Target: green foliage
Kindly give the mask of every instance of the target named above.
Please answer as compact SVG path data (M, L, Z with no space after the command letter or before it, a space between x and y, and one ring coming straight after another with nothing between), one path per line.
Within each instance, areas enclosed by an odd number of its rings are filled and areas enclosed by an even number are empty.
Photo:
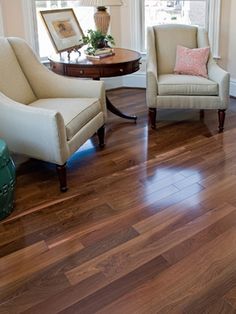
M92 54L98 49L106 47L109 47L109 45L113 45L115 44L114 39L111 35L107 35L102 33L101 31L89 29L87 32L87 36L84 36L83 39L83 43L88 45L87 52L90 54Z

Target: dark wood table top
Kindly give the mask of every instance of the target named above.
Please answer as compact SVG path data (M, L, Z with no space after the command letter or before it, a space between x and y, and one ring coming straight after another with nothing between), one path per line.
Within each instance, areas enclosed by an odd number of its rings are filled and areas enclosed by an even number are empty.
M80 56L75 52L71 54L71 58L69 60L66 52L60 54L56 54L51 57L49 57L49 60L55 62L63 64L72 64L76 65L78 64L83 65L94 66L113 65L128 62L132 62L136 60L140 60L142 58L141 57L140 53L129 49L119 48L114 48L114 55L106 57L99 59L94 59L92 60L87 58L85 54L82 52L81 56Z
M70 59L68 59L67 53L57 54L49 58L51 70L59 74L68 76L83 77L89 77L94 79L102 77L106 77L119 76L123 75L130 74L139 70L140 66L141 53L131 50L122 48L114 48L114 55L98 59L89 60L83 52L80 57L77 53L72 53Z
M51 70L56 73L61 75L84 78L91 78L94 80L100 80L101 77L109 77L120 76L133 73L140 69L140 64L141 54L138 52L132 50L120 48L114 48L114 55L106 57L99 59L88 59L85 54L82 53L80 57L76 52L71 54L69 59L66 52L54 56L49 58ZM137 117L133 115L127 115L122 112L111 103L107 96L106 99L107 109L116 115L122 118L136 121Z

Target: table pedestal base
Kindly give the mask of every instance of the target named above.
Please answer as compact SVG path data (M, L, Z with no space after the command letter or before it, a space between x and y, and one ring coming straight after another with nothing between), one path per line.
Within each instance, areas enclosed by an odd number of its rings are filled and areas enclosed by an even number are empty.
M50 63L50 67L52 71L58 74L75 77L85 78L89 78L95 80L100 80L101 77L104 78L121 76L131 74L139 70L140 68L140 64L141 54L138 52L132 50L120 48L114 48L114 55L99 59L94 59L89 60L84 54L73 59L73 58L68 59L68 57L64 55L64 53L57 55L49 59ZM137 116L133 115L129 115L125 114L113 105L106 96L106 101L107 109L114 114L124 119L132 120L136 122Z
M136 124L137 118L137 116L133 115L130 116L123 113L111 103L107 96L106 97L106 101L107 109L114 114L122 118L130 120L134 120Z

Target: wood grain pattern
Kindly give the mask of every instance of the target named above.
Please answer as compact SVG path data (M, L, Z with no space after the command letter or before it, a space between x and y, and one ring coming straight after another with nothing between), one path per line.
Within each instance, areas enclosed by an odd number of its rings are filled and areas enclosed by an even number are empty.
M224 300L228 302L233 308L235 311L236 309L236 287L233 288L229 291L228 291L224 297Z
M133 51L128 49L118 48L114 48L114 55L99 59L94 59L88 58L83 54L74 58L73 57L68 60L67 53L62 53L59 58L59 54L53 56L49 58L51 70L58 74L76 77L96 78L105 77L110 77L119 76L132 73L139 70L140 66L140 62L141 56L139 52Z
M85 313L128 313L132 314L167 313L212 313L236 313L236 151L235 147L236 131L236 100L232 99L226 117L224 133L217 134L217 114L206 110L201 120L198 111L178 110L158 110L158 131L147 128L148 113L145 103L145 91L140 89L122 89L107 92L113 104L125 113L138 115L137 125L109 113L106 131L106 146L104 150L97 149L98 140L96 136L82 146L68 162L68 178L70 189L65 195L58 191L57 177L53 166L33 159L21 165L17 172L17 181L14 212L5 220L0 222L0 314L19 313Z
M147 285L145 284L114 302L102 310L103 313L121 313L125 311L132 313L179 313L199 296L204 294L206 287L211 288L212 285L220 284L224 277L229 278L229 274L233 272L236 261L236 250L235 252L236 239L235 228L229 230L206 245L180 262L176 264L167 271L166 271ZM222 249L221 245L224 245L224 254L222 254ZM155 295L151 292L155 290ZM213 257L214 263L211 262Z
M113 281L123 276L160 255L185 240L192 237L196 234L208 227L232 212L236 210L236 207L225 205L223 206L212 210L171 233L159 240L157 235L160 228L154 228L150 231L143 234L118 247L113 249L106 253L66 273L66 275L71 284L76 284L79 282L84 280L94 274L101 272L112 281Z
M77 239L74 239L65 243L64 243L58 247L50 249L40 254L40 253L32 257L31 254L28 257L26 254L25 258L19 259L17 264L16 261L13 266L8 269L8 265L4 267L8 270L6 271L2 272L0 284L0 295L3 296L6 288L6 286L8 290L14 289L18 286L36 273L50 266L68 256L72 255L76 252L82 250L83 246Z

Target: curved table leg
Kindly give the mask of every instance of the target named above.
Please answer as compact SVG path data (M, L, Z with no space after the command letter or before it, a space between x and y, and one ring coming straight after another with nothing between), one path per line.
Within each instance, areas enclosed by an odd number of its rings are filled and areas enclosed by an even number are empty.
M134 115L130 116L123 113L111 103L107 96L106 95L106 99L107 109L114 114L120 117L125 119L134 120L136 124L137 116Z

